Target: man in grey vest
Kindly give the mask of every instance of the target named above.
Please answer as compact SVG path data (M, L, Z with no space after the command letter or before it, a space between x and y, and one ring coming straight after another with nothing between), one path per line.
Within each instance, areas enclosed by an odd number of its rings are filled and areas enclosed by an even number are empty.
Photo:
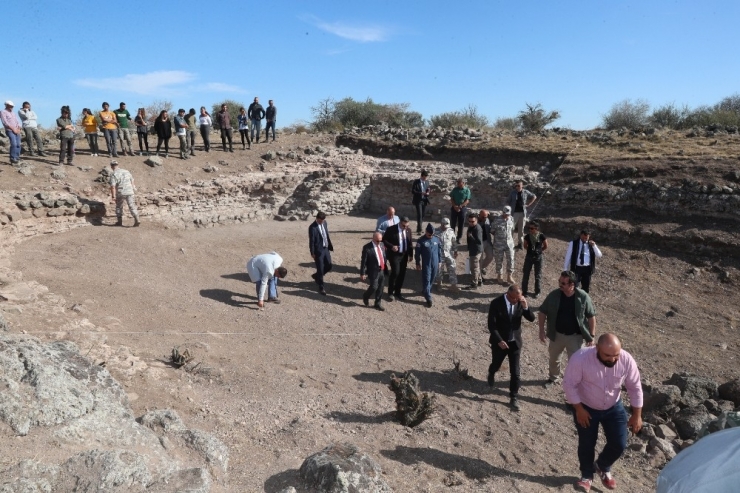
M517 231L517 237L516 248L521 249L523 248L524 227L527 221L527 208L531 206L537 198L535 194L523 188L523 181L519 180L514 183L514 188L510 193L506 203L511 209L515 228Z

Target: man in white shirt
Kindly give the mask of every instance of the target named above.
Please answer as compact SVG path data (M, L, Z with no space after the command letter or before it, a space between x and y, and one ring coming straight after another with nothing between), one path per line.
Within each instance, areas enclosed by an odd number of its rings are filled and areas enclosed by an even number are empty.
M377 219L376 230L384 234L387 228L394 225L399 223L399 217L395 214L395 210L391 205L387 210L386 214L382 216Z
M284 278L287 274L287 269L282 266L283 259L279 254L273 251L269 253L261 254L251 257L246 266L250 278L256 285L258 301L258 307L263 308L266 294L268 295L267 301L278 303L280 302L277 290L278 278Z
M38 129L37 115L35 113L31 108L30 103L26 101L22 103L22 108L18 112L25 134L28 153L29 155L33 155L33 143L36 142L37 152L38 156L45 156L43 149L43 142Z
M563 271L573 271L576 275L576 288L580 284L581 289L588 293L590 288L590 283L591 277L595 270L596 264L596 259L602 257L602 253L597 246L594 241L590 239L590 232L587 230L582 230L579 237L569 242L565 255Z

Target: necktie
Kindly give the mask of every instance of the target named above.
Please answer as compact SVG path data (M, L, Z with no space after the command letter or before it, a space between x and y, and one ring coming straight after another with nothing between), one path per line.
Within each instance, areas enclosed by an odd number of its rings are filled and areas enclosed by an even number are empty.
M581 242L580 260L580 265L583 266L584 264L584 260L586 244L585 242Z
M380 267L380 270L383 271L385 267L385 262L383 256L382 251L378 243L375 246L379 263Z
M325 228L323 224L319 225L322 236L323 243L323 247L327 248L325 247L329 246L327 244L327 240L326 233L324 228Z
M405 249L405 231L402 231L399 236L400 240L399 251L401 253L403 253Z

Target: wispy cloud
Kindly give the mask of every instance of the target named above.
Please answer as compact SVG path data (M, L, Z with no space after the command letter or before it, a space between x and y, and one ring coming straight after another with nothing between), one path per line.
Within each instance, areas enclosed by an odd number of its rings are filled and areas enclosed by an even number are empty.
M382 42L388 40L391 34L391 29L385 26L369 24L356 24L340 21L332 22L328 22L313 16L305 16L304 20L314 25L319 29L342 38L364 43L371 42Z
M237 86L230 84L218 82L211 82L200 84L194 84L198 78L197 74L185 71L155 71L143 74L127 74L123 76L96 79L92 78L80 79L73 81L78 85L84 87L145 95L158 95L165 93L181 95L193 92L241 93L245 91Z

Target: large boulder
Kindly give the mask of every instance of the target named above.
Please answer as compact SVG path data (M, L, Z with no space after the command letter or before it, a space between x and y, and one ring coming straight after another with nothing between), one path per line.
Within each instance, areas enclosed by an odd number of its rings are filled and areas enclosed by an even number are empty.
M724 400L732 401L734 405L740 407L740 378L738 378L727 382L719 386L718 389L719 397Z
M382 478L380 466L372 459L350 443L334 443L317 453L305 459L300 468L300 475L309 487L314 488L321 493L387 493L392 491Z
M683 372L681 373L674 373L669 380L663 383L670 385L675 385L681 390L682 402L685 406L693 407L703 402L707 399L713 399L717 397L718 385L716 382L708 378L694 375Z
M678 406L682 398L680 389L674 385L655 385L650 388L650 391L644 392L643 412L651 412L659 414L668 414L673 412Z
M224 475L229 453L222 444L205 433L187 429L172 411L160 411L162 415L171 416L178 433L170 433L172 446L165 448L163 437L156 433L153 426L144 426L136 422L123 387L103 368L79 354L77 347L69 342L56 342L45 344L34 338L21 335L0 335L0 418L7 426L0 427L0 439L17 443L16 464L4 465L0 473L0 491L96 491L138 493L147 491L207 493L211 488L211 474ZM168 487L150 489L153 484L171 485L188 484L193 487L175 489ZM156 421L146 418L145 423Z
M681 439L693 439L697 436L704 426L713 420L714 416L709 413L703 405L688 407L682 410L673 416L672 420Z

